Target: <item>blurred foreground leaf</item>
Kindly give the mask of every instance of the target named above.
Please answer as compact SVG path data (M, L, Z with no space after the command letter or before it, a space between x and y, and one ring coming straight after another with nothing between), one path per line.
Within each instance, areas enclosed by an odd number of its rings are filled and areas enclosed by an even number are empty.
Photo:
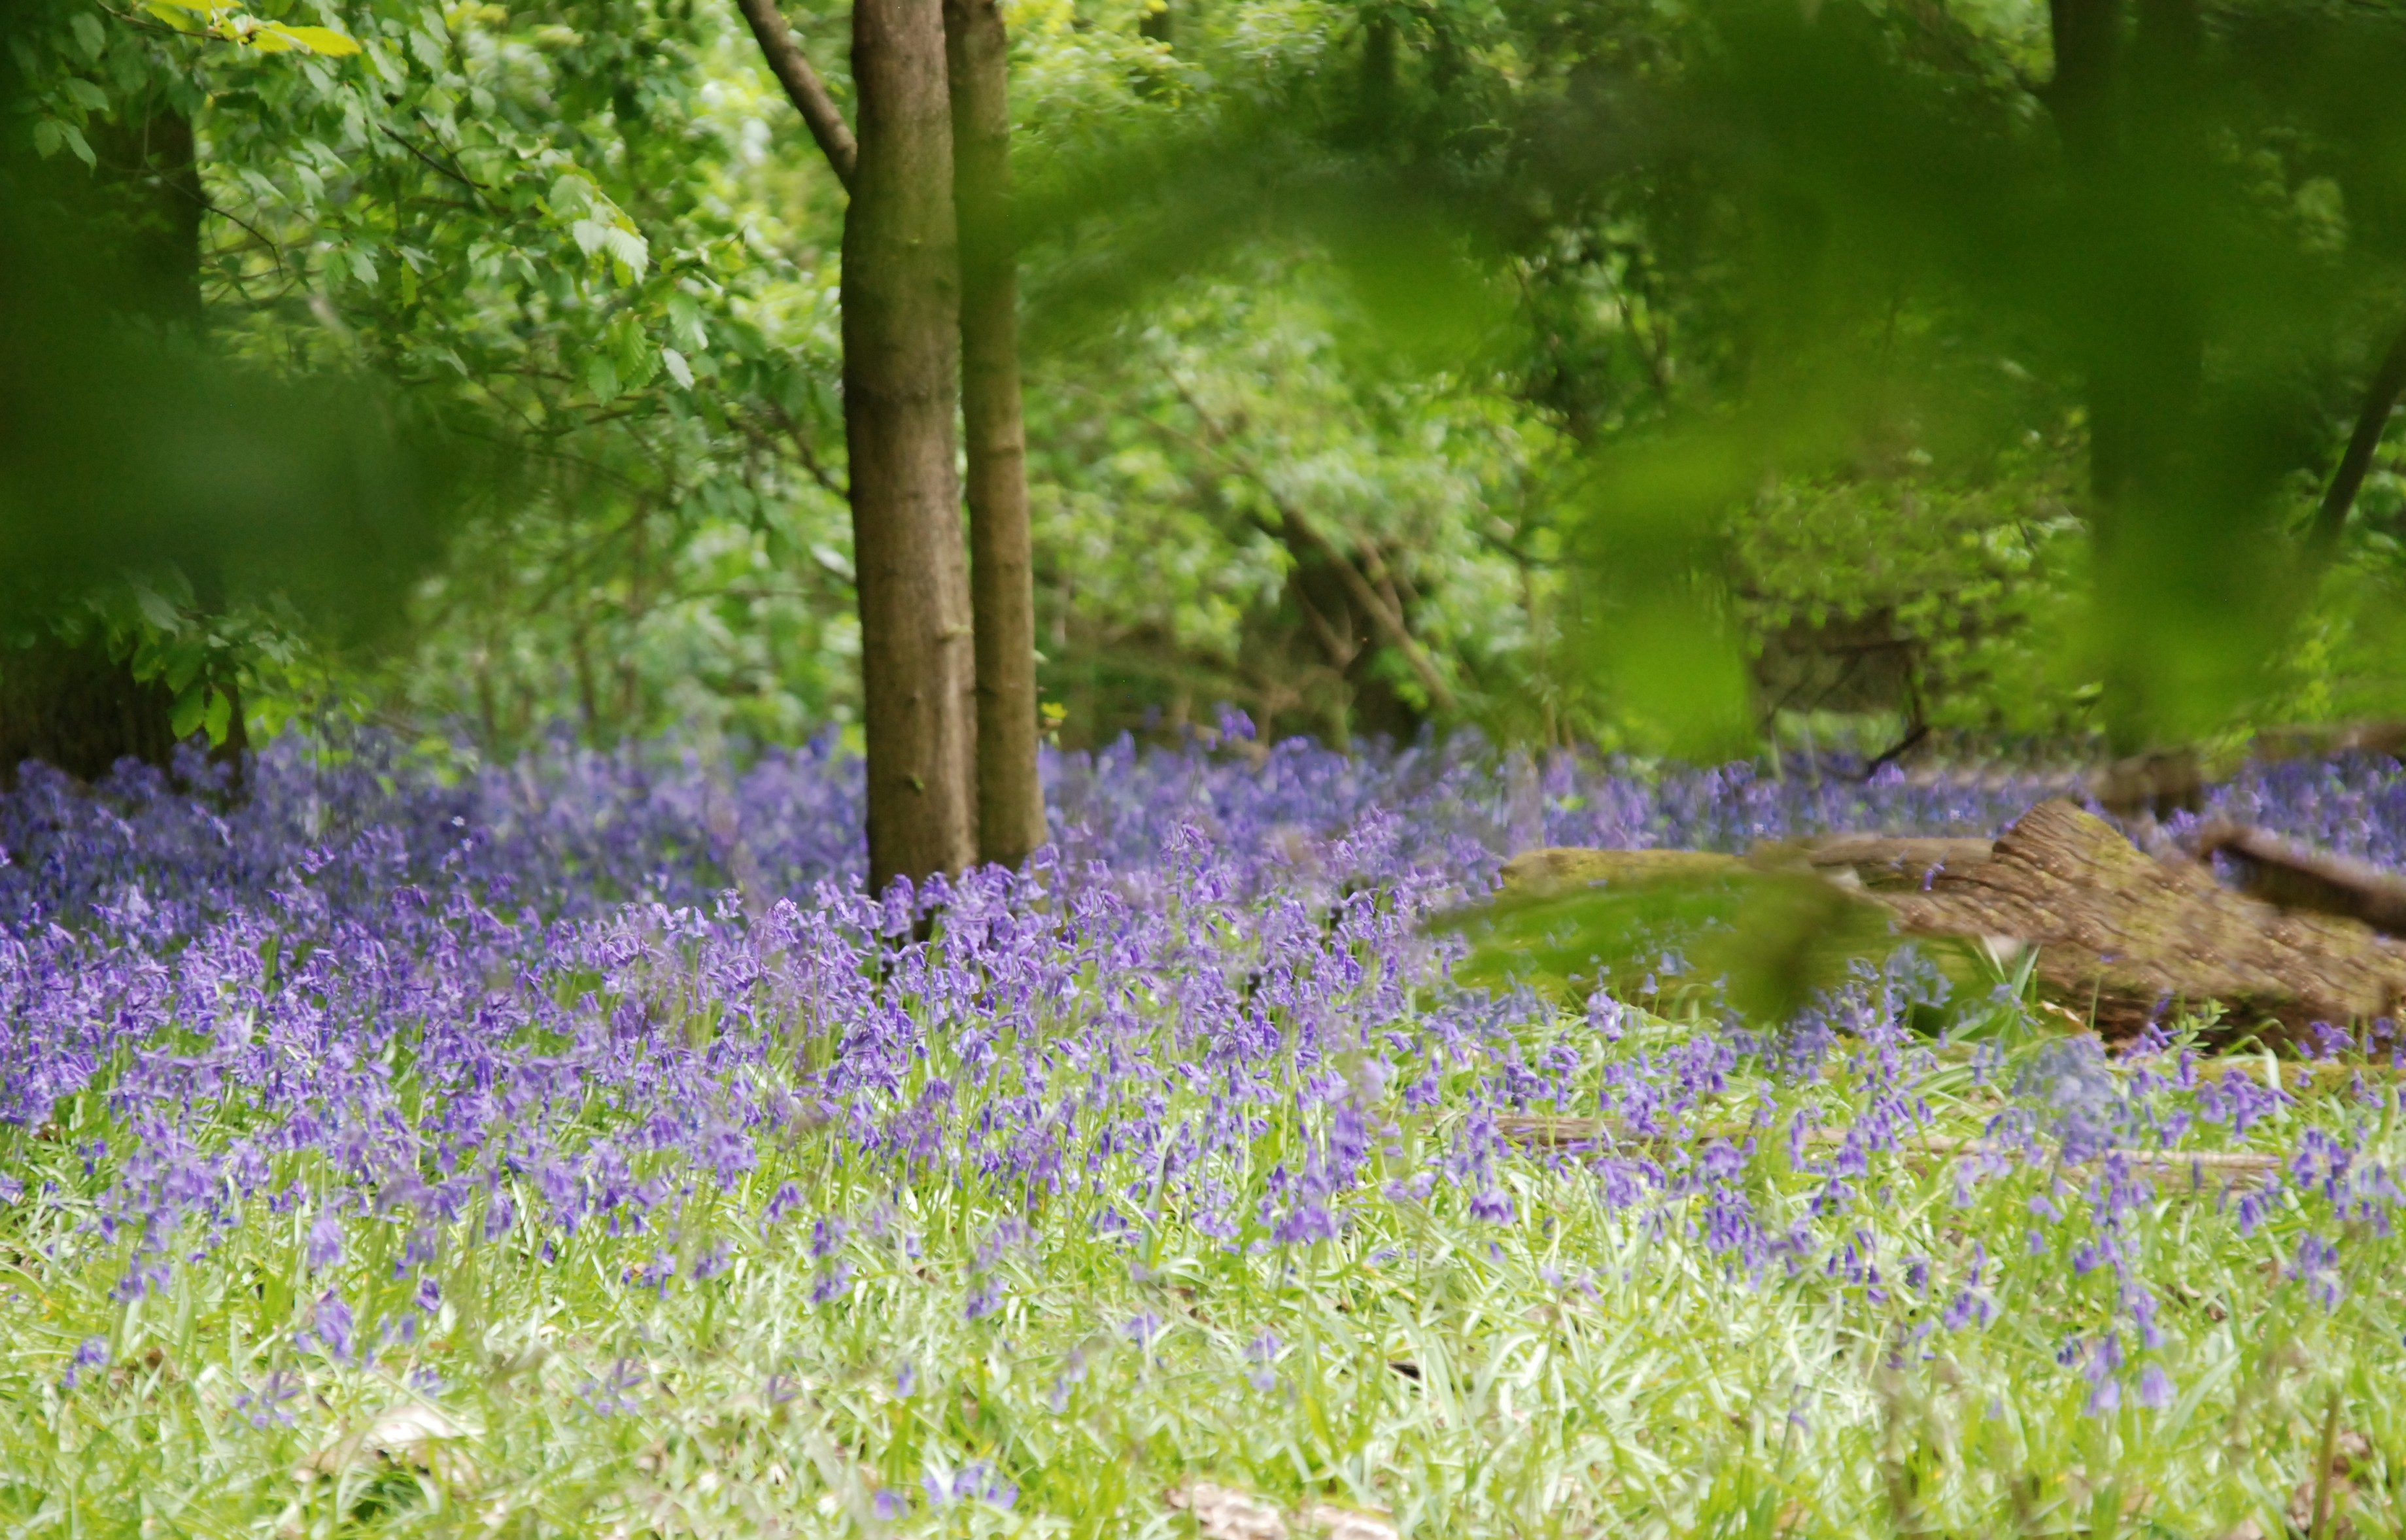
M1808 872L1703 852L1539 852L1559 858L1550 877L1508 889L1488 907L1450 916L1440 926L1470 938L1473 955L1456 974L1467 983L1493 985L1515 982L1582 991L1602 986L1622 999L1644 994L1708 1005L1717 991L1748 1020L1765 1026L1785 1023L1820 992L1842 983L1855 960L1885 956L1897 943L1886 911L1878 903Z

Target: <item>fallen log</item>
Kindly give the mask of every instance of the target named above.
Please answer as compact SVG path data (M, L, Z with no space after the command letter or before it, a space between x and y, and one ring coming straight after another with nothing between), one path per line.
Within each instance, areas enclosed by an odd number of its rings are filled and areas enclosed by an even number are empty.
M2317 850L2262 828L2218 820L2200 829L2196 845L2201 860L2221 855L2236 869L2240 891L2280 906L2356 919L2389 936L2406 936L2406 880L2371 864Z
M1968 871L1993 857L1993 842L1977 839L1907 838L1858 834L1836 834L1800 846L1801 856L1809 867L1829 874L1848 873L1863 887L1875 890L1918 890L1927 887L1940 873Z
M1665 849L1613 850L1552 846L1514 855L1503 865L1499 874L1507 892L1530 897L1550 897L1602 883L1622 883L1715 878L1746 869L1743 858L1717 853Z
M1985 840L1844 833L1795 844L1765 842L1744 857L1718 853L1666 849L1617 850L1555 847L1527 851L1505 862L1500 874L1506 889L1532 897L1552 896L1602 883L1649 883L1667 879L1715 878L1749 870L1808 869L1870 889L1921 889L1941 870L1965 870L1990 858L1993 842Z
M1694 1146L1719 1139L1740 1141L1765 1132L1750 1124L1706 1125L1689 1130L1684 1136L1637 1135L1614 1120L1531 1114L1499 1116L1496 1128L1507 1140L1532 1149L1572 1150L1626 1147L1661 1154L1678 1145ZM2281 1155L2269 1151L2187 1151L2122 1146L2064 1164L2075 1169L2097 1165L2109 1157L2119 1157L2130 1168L2154 1176L2215 1173L2224 1179L2256 1185L2269 1180L2286 1164ZM1971 1158L1992 1155L2018 1161L2025 1152L2019 1145L1984 1137L1929 1133L1901 1136L1895 1142L1895 1152L1907 1157ZM1832 1130L1817 1129L1804 1136L1804 1147L1818 1152L1841 1149L1845 1137Z
M2406 991L2406 941L2380 933L2355 913L2330 913L2222 887L2203 862L2160 859L2137 848L2108 824L2065 800L2042 802L1994 843L1845 835L1801 846L1764 846L1747 857L1694 852L1544 850L1514 857L1502 870L1507 892L1523 899L1558 896L1593 885L1639 888L1683 882L1742 883L1749 874L1813 872L1879 908L1898 935L1961 942L1999 960L2033 947L2040 995L2068 1009L2110 1041L2127 1040L2172 1012L2222 1008L2212 1039L2295 1047L2317 1022L2343 1026L2394 1014ZM2394 890L2328 857L2300 860L2293 850L2279 869L2288 884L2271 896L2318 895L2332 905ZM2400 923L2406 925L2406 883L2396 884ZM2272 844L2251 841L2247 850L2271 854ZM2361 908L2386 917L2391 911L2368 901Z
M2036 971L2042 993L2084 1015L2108 1041L2133 1037L2169 1010L2222 1006L2227 1038L2252 1031L2279 1045L2295 1044L2316 1022L2343 1025L2391 1014L2406 991L2406 945L2350 918L2293 911L2222 887L2203 864L2160 860L2139 850L2105 822L2064 800L2042 802L1997 841L1991 859L1964 870L1940 872L1926 892L1873 895L1889 908L1901 934L1931 937L2011 937L2038 950Z

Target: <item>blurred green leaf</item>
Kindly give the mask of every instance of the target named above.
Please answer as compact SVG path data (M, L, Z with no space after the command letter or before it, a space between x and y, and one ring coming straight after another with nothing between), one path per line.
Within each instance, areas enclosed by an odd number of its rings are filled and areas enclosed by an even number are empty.
M1578 992L1602 986L1627 999L1648 992L1709 999L1720 992L1739 1013L1761 1025L1784 1024L1817 994L1842 984L1854 961L1885 956L1895 945L1887 913L1876 904L1811 873L1762 869L1730 856L1719 871L1675 871L1619 878L1565 892L1534 896L1507 892L1486 908L1453 916L1445 925L1472 940L1473 954L1459 974L1466 982L1551 982Z

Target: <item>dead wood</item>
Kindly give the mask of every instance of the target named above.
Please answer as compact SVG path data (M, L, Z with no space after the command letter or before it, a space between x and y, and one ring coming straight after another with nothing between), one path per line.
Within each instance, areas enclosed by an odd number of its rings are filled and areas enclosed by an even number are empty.
M2089 778L2089 793L2100 805L2126 820L2139 817L2168 818L2178 812L2196 812L2202 806L2206 781L2201 757L2193 748L2149 753L2117 760L2098 770Z
M2372 926L2406 926L2406 881L2251 830L2220 830L2211 847L2254 866L2255 893L2222 887L2203 862L2160 859L2138 849L2108 824L2066 800L2042 802L1996 842L1841 834L1801 846L1763 846L1748 858L1697 852L1541 849L1514 857L1502 871L1507 890L1536 898L1597 883L1710 881L1748 872L1807 868L1866 894L1905 936L1966 941L1998 958L2034 947L2038 990L2111 1041L2127 1040L2172 1011L2222 1007L2215 1040L2239 1041L2253 1034L2275 1047L2294 1047L2316 1022L2343 1026L2392 1014L2406 993L2406 943Z
M1751 1123L1699 1126L1681 1135L1638 1135L1615 1120L1524 1114L1498 1117L1497 1131L1511 1141L1532 1149L1578 1150L1621 1148L1662 1153L1677 1145L1695 1145L1716 1139L1741 1141L1762 1132ZM2191 1151L2118 1147L2072 1164L2075 1168L2101 1164L2109 1157L2119 1157L2130 1168L2159 1178L2168 1175L2204 1177L2207 1172L2237 1183L2260 1184L2283 1167L2285 1158L2270 1151ZM1896 1152L1908 1159L2000 1157L2017 1160L2024 1152L2021 1146L1992 1139L1934 1133L1904 1136L1896 1140ZM1803 1144L1810 1151L1831 1151L1844 1146L1845 1135L1822 1128L1807 1134Z
M2043 992L2091 1019L2108 1040L2134 1036L2165 1009L2220 1002L2235 1033L2261 1027L2271 1041L2295 1043L2314 1023L2346 1024L2389 1014L2406 990L2406 946L2352 919L2290 911L2220 886L2202 864L2161 861L2138 850L2107 824L2064 800L2041 803L1996 842L1993 859L1966 870L1940 872L1926 893L1880 894L1904 934L1935 937L2009 937L2038 949L2037 975Z
M1905 838L1863 834L1836 834L1816 840L1803 847L1804 857L1811 867L1827 872L1848 871L1865 887L1875 890L1920 890L1942 871L1963 872L1992 858L1993 842L1978 839Z
M2283 907L2356 919L2390 936L2406 936L2406 880L2369 863L2319 851L2259 827L2218 821L2201 830L2197 847L2201 859L2220 855L2236 868L2240 891Z
M1600 883L1720 877L1747 869L1741 857L1713 853L1666 849L1616 850L1556 847L1527 851L1506 861L1499 874L1507 891L1532 897L1547 897Z
M1862 887L1876 889L1921 889L1940 870L1965 870L1990 858L1991 842L1984 840L1904 837L1850 833L1827 836L1801 844L1762 842L1745 857L1714 853L1667 849L1611 850L1562 847L1530 850L1509 859L1499 873L1507 889L1533 897L1550 896L1597 883L1720 877L1749 869L1796 869L1800 865L1844 881L1847 872Z

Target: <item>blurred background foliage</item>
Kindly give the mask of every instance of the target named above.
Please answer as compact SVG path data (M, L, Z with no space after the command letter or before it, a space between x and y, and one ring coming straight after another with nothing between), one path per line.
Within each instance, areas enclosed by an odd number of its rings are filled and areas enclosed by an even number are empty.
M1651 752L2143 743L2406 713L2399 623L2406 495L2395 438L2383 438L2335 542L2312 538L2316 509L2406 308L2406 12L2388 5L2153 0L1025 0L1012 7L1041 683L1059 738L1073 745L1209 723L1235 704L1273 733L1390 736L1473 725L1502 741ZM235 583L162 543L48 580L9 616L18 646L92 632L177 692L179 728L266 729L294 711L339 710L506 748L565 725L598 742L687 725L739 740L792 742L855 716L857 686L834 301L842 198L729 6L702 0L292 0L247 10L27 0L9 38L10 145L21 187L76 189L149 263L116 288L132 332L419 448L346 450L347 482L407 504L407 530ZM796 34L848 108L844 9L795 7ZM143 456L199 408L165 402L102 419ZM324 440L302 407L263 398L234 417Z

